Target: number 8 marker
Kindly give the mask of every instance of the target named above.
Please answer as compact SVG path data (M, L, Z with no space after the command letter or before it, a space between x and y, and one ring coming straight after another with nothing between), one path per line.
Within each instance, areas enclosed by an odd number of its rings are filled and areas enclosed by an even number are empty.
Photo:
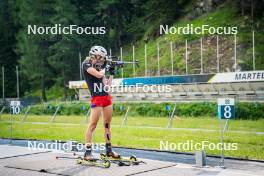
M225 106L224 109L225 113L224 111L224 117L226 118L230 118L231 116L231 107L229 106Z

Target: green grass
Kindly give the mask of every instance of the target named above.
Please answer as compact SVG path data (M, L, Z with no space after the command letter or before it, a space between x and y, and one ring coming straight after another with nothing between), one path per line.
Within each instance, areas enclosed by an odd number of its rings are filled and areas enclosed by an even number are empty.
M176 117L173 121L173 128L198 128L212 130L219 130L220 126L218 118L206 117ZM234 131L262 132L264 132L264 119L261 119L257 121L251 120L229 120L229 130ZM127 123L128 126L139 126L160 127L166 127L168 123L168 117L149 117L133 116L128 118ZM74 115L68 116L64 116L60 115L62 116L57 116L55 122L60 123L73 123L80 124L85 122L85 116L78 116ZM29 115L26 120L26 122L50 122L53 115ZM22 121L23 115L10 116L5 114L1 118L2 121L10 121L11 116L14 121ZM123 121L123 116L114 116L112 120L112 125L120 125Z
M113 145L139 148L160 149L160 141L167 141L170 143L178 143L192 140L194 143L204 141L208 141L214 143L220 143L219 120L207 117L195 118L175 118L173 122L173 128L183 128L181 129L167 129L166 127L168 118L138 117L128 117L127 126L121 128L120 125L122 123L123 117L114 117L112 123L112 141ZM84 135L87 125L84 121L84 116L59 116L55 119L57 123L36 124L28 123L20 123L22 116L12 116L15 123L13 123L13 137L18 138L38 139L57 140L68 140L73 139L84 143ZM264 135L259 135L254 132L264 132L264 120L253 121L251 120L235 120L230 122L229 128L225 135L225 142L230 143L238 143L238 150L225 152L226 156L230 156L254 159L259 159L264 160ZM2 115L0 123L0 137L10 137L10 115ZM94 142L99 143L104 142L102 121L100 120L94 136ZM27 122L49 122L51 116L38 116L30 115L27 120ZM206 149L207 154L221 155L219 150L210 150ZM202 130L194 131L184 128L194 128L215 130L217 131L204 131ZM144 126L163 127L163 128L148 128ZM193 152L191 149L186 152ZM70 123L68 125L64 123Z

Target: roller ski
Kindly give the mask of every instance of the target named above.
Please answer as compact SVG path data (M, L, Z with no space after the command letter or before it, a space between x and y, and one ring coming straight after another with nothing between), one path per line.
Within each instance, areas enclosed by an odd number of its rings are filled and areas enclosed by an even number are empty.
M97 159L95 158L87 160L82 157L78 157L76 161L77 164L85 165L89 166L93 166L105 168L109 168L110 166L111 165L109 160Z
M106 159L102 159L94 158L91 151L92 151L91 146L86 146L86 150L83 157L79 156L78 157L76 161L77 163L78 164L90 166L93 166L105 168L109 168L111 164L110 165L110 161Z
M109 160L110 162L118 164L119 166L123 166L138 165L140 163L144 163L141 161L137 161L137 158L134 156L130 156L129 158L125 157L121 157L121 155L113 151L112 150L111 143L106 143L106 154L102 153L100 154L100 158L103 160Z
M110 152L110 155L108 152L107 154L101 153L100 156L101 159L104 160L109 160L111 162L118 164L120 166L126 166L135 165L139 165L139 163L146 163L142 161L138 161L136 157L136 156L125 157L121 157L119 154L118 157L113 156ZM112 153L114 153L113 151Z
M92 166L105 168L109 168L111 165L110 161L108 160L104 160L96 158L91 158L88 160L84 159L84 157L78 156L79 155L75 153L72 155L77 156L77 158L75 157L60 156L56 156L56 159L72 159L76 160L76 163L81 165Z

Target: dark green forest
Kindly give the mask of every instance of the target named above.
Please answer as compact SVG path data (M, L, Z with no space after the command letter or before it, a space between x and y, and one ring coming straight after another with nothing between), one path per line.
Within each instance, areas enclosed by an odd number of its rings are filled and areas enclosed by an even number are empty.
M236 25L241 29L240 42L245 44L243 46L245 53L241 52L242 59L251 56L251 43L250 39L252 30L256 30L257 40L256 53L258 69L263 69L264 63L264 36L263 31L264 27L263 23L264 19L264 0L258 0L168 0L164 1L160 0L147 0L143 1L137 0L102 0L98 1L94 0L0 0L0 66L4 67L5 81L5 97L16 97L16 65L19 69L20 91L20 96L40 96L45 101L49 99L49 93L56 96L60 96L65 99L71 95L67 87L68 81L73 80L79 80L79 52L83 60L88 53L91 46L96 45L101 45L108 49L111 48L113 54L119 55L119 47L126 49L130 48L133 43L137 48L142 50L142 44L149 43L150 47L154 41L161 40L163 36L158 35L159 25L166 24L171 26L180 22L189 22L196 21L198 25L211 15L214 17L213 21L208 23L215 25ZM107 29L105 35L79 35L75 34L69 35L54 35L50 34L40 35L29 35L27 32L27 25L51 26L59 23L63 26L67 26L72 24L84 27L89 26L98 27L103 26ZM251 69L249 61L245 59L242 64L242 68ZM183 66L180 61L176 64L177 70L175 71L179 74ZM196 40L196 36L183 36L191 40ZM143 70L138 68L139 76L143 75ZM125 76L130 76L129 68ZM164 68L168 64L164 60ZM143 59L139 53L139 60ZM172 37L171 40L180 40ZM128 52L126 57L131 57ZM165 51L162 57L166 57ZM166 74L166 68L162 72ZM0 91L2 92L2 80Z

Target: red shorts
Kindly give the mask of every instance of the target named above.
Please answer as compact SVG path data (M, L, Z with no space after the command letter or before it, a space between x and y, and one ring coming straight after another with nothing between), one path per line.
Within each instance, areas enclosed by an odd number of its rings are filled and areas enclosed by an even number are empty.
M107 95L103 96L93 96L91 99L91 108L98 107L104 107L108 106L112 104L112 97L110 95Z

